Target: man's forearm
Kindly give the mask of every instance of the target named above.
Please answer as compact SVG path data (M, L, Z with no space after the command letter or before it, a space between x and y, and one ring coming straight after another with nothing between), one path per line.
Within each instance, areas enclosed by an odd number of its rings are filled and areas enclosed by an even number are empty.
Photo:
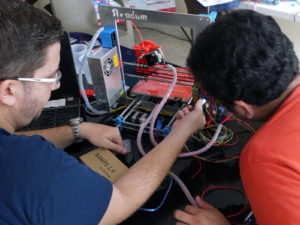
M57 147L61 148L65 148L71 144L72 144L74 140L74 136L72 132L72 130L70 126L66 125L66 126L52 128L46 129L29 131L15 132L15 134L23 134L29 136L36 135L36 134L40 135L46 139L47 140L51 142Z
M108 210L100 224L113 224L121 222L126 217L133 213L138 208L150 197L160 184L168 172L170 168L176 159L184 144L188 140L188 135L184 134L174 133L171 132L163 141L130 168L126 174L117 180L114 184L114 192L119 196L116 198L112 197L109 209L118 209L118 212L111 212ZM108 216L110 219L106 220ZM113 221L111 219L114 218Z

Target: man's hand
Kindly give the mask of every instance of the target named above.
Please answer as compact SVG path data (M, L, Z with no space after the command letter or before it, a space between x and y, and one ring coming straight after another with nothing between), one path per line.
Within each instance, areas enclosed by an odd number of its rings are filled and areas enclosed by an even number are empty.
M184 211L180 210L176 210L174 213L175 218L179 221L175 224L177 225L230 225L230 224L221 212L209 204L202 200L197 195L196 200L197 206L193 206L189 205L185 207Z
M184 108L177 113L177 119L174 123L172 127L172 130L180 130L186 132L190 136L205 125L205 117L203 113L202 104L203 106L203 100L201 99L196 102L194 109L190 104L188 107Z
M101 124L92 123L86 122L80 124L80 130L81 136L85 139L86 139L91 143L96 146L106 148L118 153L124 154L128 152L124 146L119 130L118 129L118 128Z

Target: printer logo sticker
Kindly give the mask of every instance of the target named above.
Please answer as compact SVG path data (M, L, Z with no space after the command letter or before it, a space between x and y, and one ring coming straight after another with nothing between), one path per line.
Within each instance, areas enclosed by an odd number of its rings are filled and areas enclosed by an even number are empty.
M127 19L139 20L143 21L147 21L148 19L147 15L140 14L136 14L134 10L133 10L130 12L123 13L119 13L119 10L115 8L113 10L112 8L113 17L115 17L123 19L125 17Z

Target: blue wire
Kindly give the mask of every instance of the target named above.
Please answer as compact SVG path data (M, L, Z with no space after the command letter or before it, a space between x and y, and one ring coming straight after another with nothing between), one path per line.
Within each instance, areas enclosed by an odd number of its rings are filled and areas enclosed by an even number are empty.
M167 190L160 204L155 208L150 209L146 208L140 208L139 210L147 212L154 212L160 209L164 203L169 193L173 183L173 179L169 174L168 176L170 180L170 182Z

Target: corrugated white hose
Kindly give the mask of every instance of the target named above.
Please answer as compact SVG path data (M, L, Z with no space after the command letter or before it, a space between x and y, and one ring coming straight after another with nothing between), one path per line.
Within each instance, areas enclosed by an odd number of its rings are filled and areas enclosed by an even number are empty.
M138 132L137 139L137 146L141 155L144 156L146 154L144 150L143 149L141 142L143 132L148 123L150 122L154 114L155 110L157 107L157 105L155 105L155 106L151 113L144 123L142 123Z
M97 39L100 34L104 29L102 26L101 28L97 30L95 34L94 34L87 51L85 53L79 68L78 81L79 87L85 103L86 107L92 112L99 115L106 113L108 113L105 111L100 111L94 108L90 103L84 89L83 80L83 66L87 59L87 55L91 52Z
M157 141L156 143L153 133L154 133L154 128L155 122L157 118L158 115L166 102L167 101L175 86L177 81L177 72L174 66L167 64L167 65L172 71L174 76L171 85L168 90L166 94L163 98L162 100L155 111L155 112L152 119L150 127L150 139L153 145L155 146L157 145Z
M202 153L208 150L215 142L221 131L223 125L222 124L218 124L217 130L215 132L212 138L205 146L198 150L191 152L183 153L179 154L178 158L179 157L187 157L197 155Z
M157 143L154 138L153 134L153 130L156 118L164 105L168 99L176 84L177 78L177 73L174 67L170 65L166 65L173 71L174 75L174 78L172 83L167 93L164 97L160 104L158 106L156 105L151 113L144 123L141 126L138 133L137 140L137 145L140 152L143 156L146 154L143 149L141 142L142 135L145 128L150 121L152 121L150 127L150 138L152 142L156 147ZM174 173L170 171L169 173L174 179L178 184L186 196L189 201L192 205L196 205L196 203L194 199L188 189L178 176L174 174Z
M154 112L157 107L157 104L154 108L154 109L152 112L146 120L141 126L138 133L137 140L137 144L139 151L142 156L146 155L145 151L143 149L141 142L142 135L144 130L146 126L151 120L153 116ZM196 203L194 199L185 185L180 179L179 177L174 174L174 173L170 171L169 173L174 179L178 184L186 196L189 201L192 205L196 205Z
M192 195L191 194L188 189L185 185L177 175L170 171L169 173L172 177L178 184L191 204L195 206L196 206L196 202Z

